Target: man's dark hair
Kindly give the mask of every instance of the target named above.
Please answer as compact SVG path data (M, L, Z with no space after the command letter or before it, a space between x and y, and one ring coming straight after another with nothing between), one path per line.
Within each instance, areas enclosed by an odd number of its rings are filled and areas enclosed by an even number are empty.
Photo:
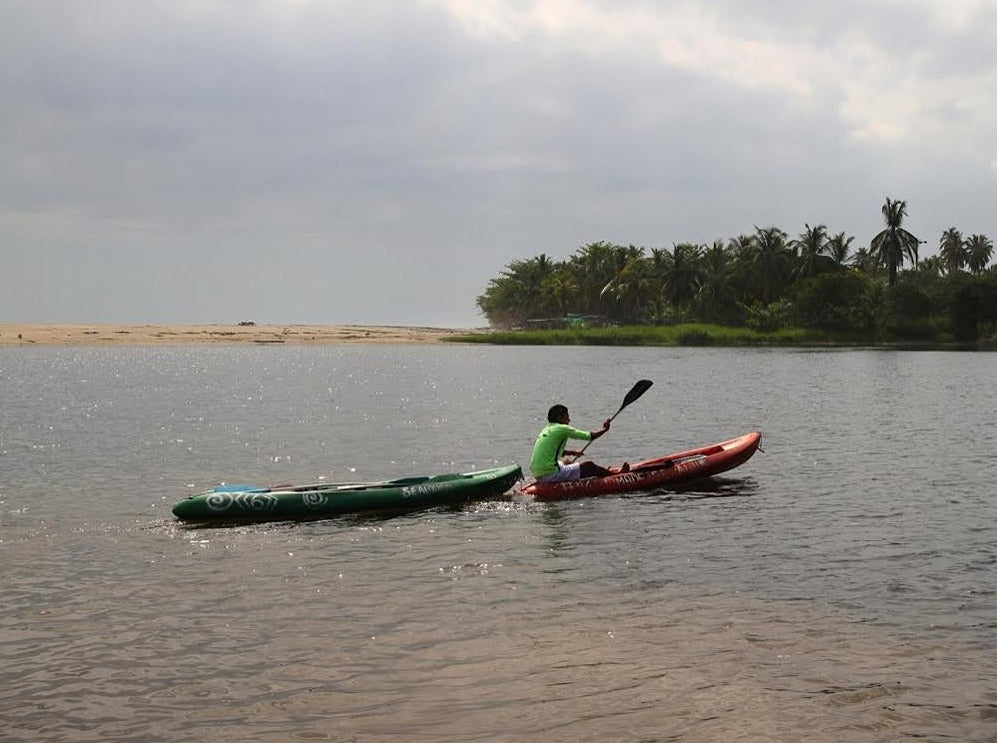
M547 418L550 423L560 422L568 412L568 410L566 406L562 404L556 404L549 409Z

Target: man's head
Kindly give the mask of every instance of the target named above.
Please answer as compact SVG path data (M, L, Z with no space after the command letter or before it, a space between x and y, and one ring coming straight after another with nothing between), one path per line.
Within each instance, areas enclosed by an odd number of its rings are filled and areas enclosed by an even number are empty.
M548 422L553 423L569 423L569 413L567 407L561 404L556 404L549 409L548 414Z

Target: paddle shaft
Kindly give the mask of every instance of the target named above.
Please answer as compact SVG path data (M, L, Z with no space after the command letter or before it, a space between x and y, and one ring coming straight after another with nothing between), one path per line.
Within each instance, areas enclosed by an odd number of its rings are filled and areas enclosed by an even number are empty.
M654 383L650 380L643 379L637 382L627 394L618 410L609 418L610 423L622 410L642 396ZM594 439L590 439L585 445L573 461L578 461Z

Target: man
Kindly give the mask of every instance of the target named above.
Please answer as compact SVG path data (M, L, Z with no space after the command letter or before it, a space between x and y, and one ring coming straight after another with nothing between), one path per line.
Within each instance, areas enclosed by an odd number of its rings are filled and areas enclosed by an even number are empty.
M580 451L565 450L568 439L591 441L605 434L610 428L610 419L604 421L602 430L588 431L571 427L568 409L564 405L558 404L551 407L548 412L548 425L543 428L539 434L534 447L530 468L533 475L538 482L553 482L572 481L587 477L600 477L615 474L591 461L566 463L560 461L564 455L577 457L581 455ZM629 466L625 463L620 471L629 471Z

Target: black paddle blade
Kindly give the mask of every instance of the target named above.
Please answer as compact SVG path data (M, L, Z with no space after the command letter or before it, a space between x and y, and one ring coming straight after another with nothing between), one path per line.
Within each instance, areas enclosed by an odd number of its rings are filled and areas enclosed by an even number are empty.
M654 383L650 380L644 379L638 381L626 395L620 409L621 410L642 396Z

